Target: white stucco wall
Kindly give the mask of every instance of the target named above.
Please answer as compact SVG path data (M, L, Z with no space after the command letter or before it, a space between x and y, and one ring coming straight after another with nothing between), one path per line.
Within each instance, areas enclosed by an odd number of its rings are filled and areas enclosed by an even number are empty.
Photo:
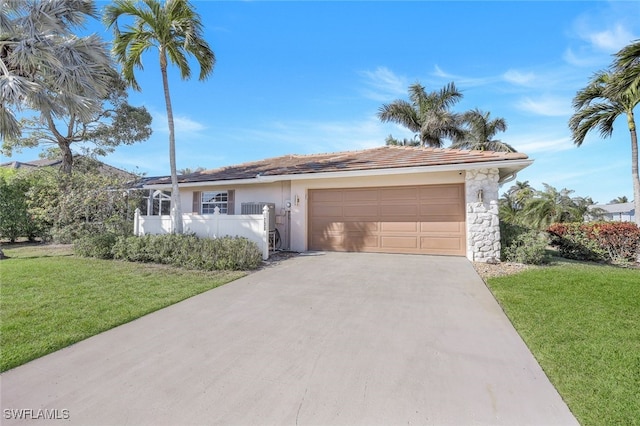
M275 203L276 223L276 228L279 230L282 241L281 248L286 249L288 244L287 226L288 218L288 213L285 208L285 204L290 198L290 188L291 186L289 181L283 181L281 182L255 184L245 184L241 185L237 184L230 185L223 182L217 185L212 185L181 188L180 193L183 212L188 213L193 211L193 191L231 190L235 190L234 203L234 208L235 214L241 214L241 204L248 202L260 202Z
M500 261L500 235L498 209L499 177L499 169L488 169L470 170L466 172L465 184L467 215L467 257L474 262Z

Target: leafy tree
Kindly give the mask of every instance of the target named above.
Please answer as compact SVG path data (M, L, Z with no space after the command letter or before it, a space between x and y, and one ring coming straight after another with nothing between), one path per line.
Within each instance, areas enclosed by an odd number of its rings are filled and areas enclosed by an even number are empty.
M104 41L95 34L84 37L75 36L74 30L81 27L87 18L97 16L94 1L53 0L49 1L0 0L0 92L0 135L3 139L3 150L8 152L20 146L32 146L44 141L56 143L62 152L64 172L71 173L73 156L70 145L90 137L103 136L97 142L112 146L121 135L116 131L112 131L110 137L103 135L104 131L96 121L103 113L103 103L114 95L114 71L110 54ZM15 113L23 110L36 111L36 116L19 123ZM119 116L114 118L113 127L120 129ZM127 134L121 142L129 142ZM22 138L24 129L28 136ZM136 115L130 109L129 116ZM139 138L145 138L144 132Z
M465 127L463 130L462 137L454 142L450 148L489 151L514 152L517 151L510 145L494 138L497 133L506 131L507 127L506 121L502 118L491 119L489 112L484 112L478 109L475 109L464 113L461 117L461 121Z
M387 145L407 145L412 146L417 145L435 147L443 147L445 137L452 140L458 140L462 135L457 115L451 112L450 108L463 97L452 81L438 92L434 91L427 93L422 85L415 83L409 87L409 96L410 102L403 100L396 100L389 104L383 104L380 108L378 114L379 119L384 122L394 122L400 124L416 134L413 141L399 141L390 136L386 140Z
M625 196L620 196L610 201L610 204L615 204L628 203L629 201L627 197Z
M203 37L203 26L199 16L187 0L166 0L163 4L158 0L144 0L140 2L133 0L118 0L105 8L104 23L109 27L113 27L115 36L113 50L117 60L121 64L124 78L136 91L141 89L135 77L134 68L143 69L142 56L145 52L157 48L165 98L169 131L169 155L171 174L173 215L176 233L183 233L182 210L178 186L175 153L175 134L173 113L168 82L167 67L169 61L177 66L183 79L188 79L192 72L186 55L194 56L200 67L199 81L206 80L213 70L215 62L215 55ZM123 16L133 17L134 25L127 25L121 32L117 21Z
M577 146L581 146L588 132L597 129L602 137L609 137L613 134L615 120L621 115L626 115L631 141L631 152L632 174L635 202L635 210L640 212L640 178L638 168L638 143L633 110L640 100L640 92L637 85L625 87L621 84L622 76L620 70L598 72L592 79L588 86L578 92L573 100L574 113L569 122L569 126L572 132L572 139ZM640 215L636 215L636 223L640 225Z
M152 119L145 107L133 107L127 103L127 95L125 82L114 72L107 99L103 99L102 109L94 113L91 118L84 120L73 114L54 121L43 120L43 115L20 120L24 137L6 140L3 145L3 154L10 156L14 150L19 150L26 147L49 146L49 150L55 157L63 159L62 170L69 173L71 167L75 161L71 152L71 146L80 146L80 151L85 155L92 156L103 156L113 151L118 146L122 144L128 145L148 139L152 132L150 125ZM71 158L71 163L63 160Z
M35 227L32 219L29 214L28 210L26 194L29 188L28 183L23 179L19 178L17 171L9 169L3 169L0 174L0 237L5 238L12 242L21 237L28 237L31 239L34 235Z

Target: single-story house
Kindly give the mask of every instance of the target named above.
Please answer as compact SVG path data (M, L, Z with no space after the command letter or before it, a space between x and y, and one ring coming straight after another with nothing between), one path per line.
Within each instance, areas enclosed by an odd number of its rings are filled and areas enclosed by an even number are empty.
M599 204L590 206L591 211L597 212L597 215L588 215L587 220L593 220L594 218L599 220L614 221L627 221L631 222L635 221L635 207L633 202L629 202L625 203Z
M524 153L513 153L426 148L384 146L365 150L306 155L289 155L178 176L185 229L206 236L219 236L226 233L201 227L203 223L216 217L220 218L257 213L266 205L270 215L275 217L269 227L280 235L281 248L296 251L351 251L465 256L474 261L488 261L500 258L500 241L498 211L499 185L515 179L516 173L533 163ZM145 187L164 197L171 189L170 176L146 181ZM144 223L136 223L136 234L170 232L168 225L160 230Z

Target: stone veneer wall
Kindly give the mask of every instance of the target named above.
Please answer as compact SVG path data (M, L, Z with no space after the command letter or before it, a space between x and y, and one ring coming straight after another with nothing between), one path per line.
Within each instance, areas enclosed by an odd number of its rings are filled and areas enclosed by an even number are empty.
M467 217L466 221L467 231L467 256L470 260L480 262L492 262L500 260L500 235L498 211L499 173L497 168L470 170L466 171L465 184ZM483 193L482 200L479 200L478 193L481 189Z

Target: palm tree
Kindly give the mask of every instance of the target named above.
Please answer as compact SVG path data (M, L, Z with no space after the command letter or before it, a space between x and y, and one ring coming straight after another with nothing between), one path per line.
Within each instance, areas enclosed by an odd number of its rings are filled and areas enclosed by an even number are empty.
M640 212L640 178L638 170L638 144L633 110L640 101L640 93L638 86L623 88L620 83L621 79L621 73L601 71L594 76L587 87L579 91L573 99L573 106L576 111L569 121L569 126L572 132L572 139L577 146L581 146L588 132L594 129L598 129L602 137L608 137L612 136L614 122L622 114L626 115L631 140L632 174L635 202L635 210ZM636 215L636 223L640 226L640 215Z
M614 68L620 73L620 87L615 90L630 90L637 90L640 86L640 40L636 40L635 42L620 50L616 55L616 60L614 63Z
M123 77L136 90L141 90L134 73L134 68L143 69L142 56L145 52L157 48L166 106L169 131L169 154L172 189L172 212L176 233L183 233L182 213L177 176L175 153L175 134L173 113L168 82L167 67L169 61L178 67L183 81L191 77L191 71L186 55L194 56L200 67L199 81L204 81L209 77L215 64L215 54L203 37L203 26L199 16L187 0L166 0L163 4L158 0L116 0L113 4L106 7L103 19L106 25L114 28L114 36L113 51L122 68ZM127 25L122 32L116 23L122 15L134 17L134 25Z
M506 131L507 125L504 118L500 118L490 119L490 113L481 111L478 108L464 113L461 117L461 121L466 127L463 131L462 137L451 145L451 148L487 151L516 152L516 150L508 144L494 138L496 133Z
M380 108L378 114L379 119L384 122L394 122L402 125L415 133L414 138L421 146L442 147L444 137L452 140L460 138L462 134L456 114L450 112L450 108L463 97L452 82L438 92L434 91L427 94L423 85L416 83L409 87L409 96L411 103L404 100L396 100L389 104L383 104ZM387 145L412 145L411 141L398 141L389 136L387 140Z
M499 200L499 212L501 220L515 224L525 224L526 221L522 212L524 207L529 199L533 198L536 192L534 188L530 185L528 181L515 181L517 182L508 189Z
M16 119L16 112L26 109L39 113L32 121L49 132L51 141L59 146L62 155L64 172L71 173L73 157L69 144L79 140L60 134L55 123L66 122L68 127L75 123L89 123L102 111L103 101L108 97L115 73L108 49L103 40L95 34L83 37L76 36L72 31L82 26L88 17L98 17L94 1L46 1L0 0L0 136L3 141L3 151L10 152L15 147L38 145L28 138L21 140L25 125Z
M625 196L620 196L610 201L610 204L615 204L628 203L629 201L627 197Z
M559 191L551 185L543 183L544 191L537 191L533 197L527 200L523 208L523 213L526 224L534 228L541 229L545 229L553 223L577 221L583 221L583 207L585 203L583 199L577 198L572 198L571 195L574 191L565 188Z

